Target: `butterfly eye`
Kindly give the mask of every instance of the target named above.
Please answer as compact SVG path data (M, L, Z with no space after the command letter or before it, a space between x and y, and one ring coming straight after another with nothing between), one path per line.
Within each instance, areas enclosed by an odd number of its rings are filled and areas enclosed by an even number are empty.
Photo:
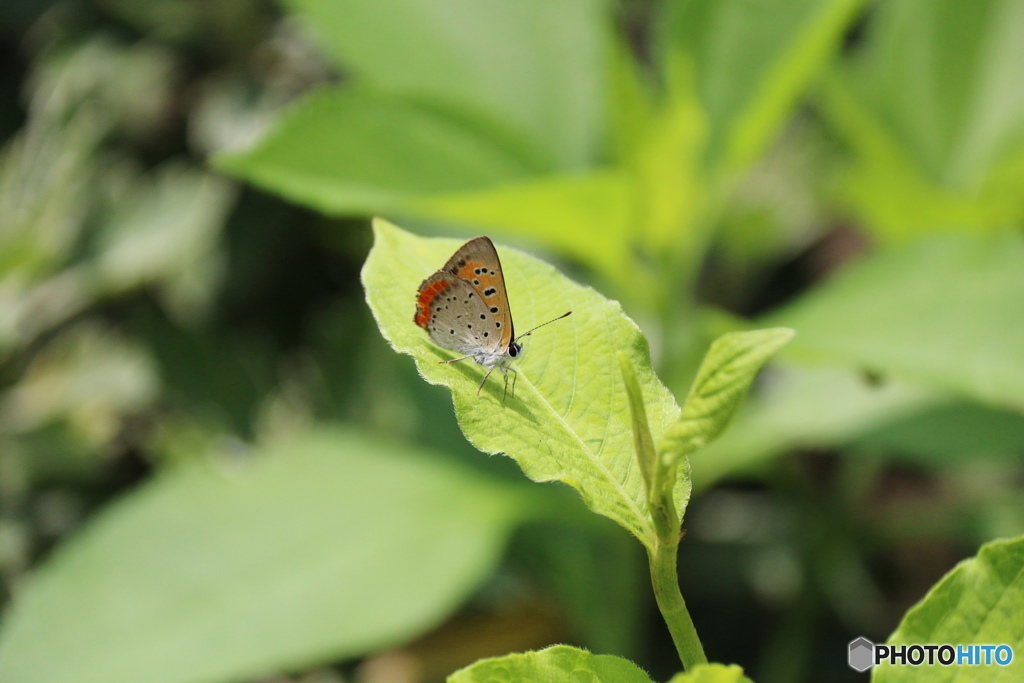
M513 358L518 357L521 352L521 346L514 342L509 345L508 351L508 355Z

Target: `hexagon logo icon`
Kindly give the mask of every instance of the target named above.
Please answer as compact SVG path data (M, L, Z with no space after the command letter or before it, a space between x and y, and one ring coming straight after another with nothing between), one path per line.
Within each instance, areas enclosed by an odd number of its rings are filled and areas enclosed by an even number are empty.
M850 667L859 672L865 672L873 666L873 656L874 644L862 636L849 643L848 656L848 663Z

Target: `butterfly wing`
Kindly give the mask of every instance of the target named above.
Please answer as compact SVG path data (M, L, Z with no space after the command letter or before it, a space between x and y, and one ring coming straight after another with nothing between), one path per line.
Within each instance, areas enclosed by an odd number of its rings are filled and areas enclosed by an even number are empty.
M497 252L491 240L486 235L470 240L457 250L441 270L454 275L470 284L482 300L487 313L493 318L492 327L500 332L500 348L505 349L514 338L514 328L501 266Z
M420 285L415 318L416 324L427 330L431 339L439 345L465 355L474 355L478 361L480 357L499 359L504 349L502 338L503 324L492 315L476 289L472 284L448 272L438 271Z

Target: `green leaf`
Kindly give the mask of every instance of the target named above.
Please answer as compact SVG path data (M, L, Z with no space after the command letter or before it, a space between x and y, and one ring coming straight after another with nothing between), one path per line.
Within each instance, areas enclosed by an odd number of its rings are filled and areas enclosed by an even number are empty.
M703 249L698 220L707 207L707 181L703 158L708 144L708 125L698 94L691 61L685 55L674 53L666 58L664 68L668 82L664 96L650 112L644 124L643 135L637 138L622 163L630 171L636 206L632 229L635 241L646 247L653 260L664 259L667 251L696 259ZM659 280L655 292L665 284Z
M656 464L656 453L646 414L641 387L634 368L630 362L628 355L618 351L617 356L624 381L632 420L632 431L634 443L634 450L644 481L649 500L654 500L651 496L652 492L654 471Z
M0 394L0 430L8 434L26 433L65 419L79 429L99 449L115 436L122 415L136 413L152 403L158 393L159 373L156 364L146 348L92 321L85 321L63 331L37 352L18 382Z
M994 239L962 237L937 237L903 249L878 253L851 267L794 304L760 322L788 326L800 331L789 356L804 362L837 365L917 382L927 387L955 392L989 403L1024 410L1024 255L1024 240L1016 236Z
M575 683L579 681L600 681L619 683L651 683L651 679L638 666L627 660L609 655L595 655L585 650L563 645L558 645L543 650L509 655L481 660L452 674L447 679L449 683L518 683L522 681L535 681L547 683Z
M375 89L410 99L437 103L496 122L549 167L564 170L585 168L592 160L602 123L607 5L593 0L518 0L514 2L467 0L289 0L288 5L304 18L342 68Z
M676 674L668 683L752 683L750 679L743 675L743 669L737 665L727 665L712 663L698 666L687 672Z
M1007 232L1015 229L1021 215L1019 188L1024 181L1024 150L1008 155L1005 161L992 169L980 184L956 187L929 177L928 172L915 161L907 142L883 122L864 100L856 95L844 76L837 72L825 81L821 102L826 117L853 150L853 158L841 178L839 194L859 214L864 225L879 241L891 244L906 243L921 236L937 232L958 232L970 234Z
M828 57L840 42L844 31L862 4L862 0L692 0L673 3L665 37L668 49L679 47L694 57L699 91L712 127L710 147L711 160L728 171L735 171L752 160L770 140L810 81L827 63Z
M904 458L913 458L923 463L942 464L964 463L1000 459L1015 463L1024 449L1024 416L1019 412L994 409L968 402L947 402L868 432L856 440L856 447L876 452L893 453Z
M725 476L738 471L751 471L776 456L797 449L829 448L846 444L864 432L922 410L939 401L933 394L909 383L887 379L880 384L868 382L863 373L848 370L798 367L779 363L777 370L759 393L746 403L730 428L718 439L696 454L692 477L695 490L705 489Z
M480 226L505 234L530 236L622 282L627 276L628 252L624 247L633 217L629 184L621 174L609 171L568 175L547 174L542 163L526 156L512 141L502 139L496 132L442 110L388 96L358 90L322 89L294 107L263 140L247 151L214 157L217 168L330 215L393 214Z
M442 109L362 90L326 88L316 92L287 113L261 142L246 152L216 157L215 166L291 199L332 214L377 213L402 209L411 198L478 189L525 178L538 171L536 164L493 133Z
M1024 44L1018 39L1024 28L1024 16L1015 0L982 0L968 4L954 0L910 0L881 4L866 32L863 50L831 79L823 100L825 115L851 146L853 162L841 185L843 194L879 239L895 243L938 230L1008 232L1017 230L1024 211L1019 196L1024 177L1024 97L1018 85L1017 67L1024 59Z
M611 171L600 171L588 174L564 176L545 176L537 179L472 191L416 199L410 203L409 214L479 226L505 235L526 236L559 252L576 258L625 286L633 274L629 252L626 248L634 218L630 185L622 173Z
M242 679L357 655L402 642L433 626L458 606L495 567L511 527L528 512L523 492L441 462L432 454L347 431L325 429L311 436L270 447L244 461L218 461L216 469L197 462L167 472L113 506L40 569L19 592L0 632L0 680L13 681L108 683L147 681L155 683Z
M148 282L158 281L187 270L207 258L216 247L220 231L234 200L233 184L211 174L178 164L169 163L136 180L129 193L122 197L97 240L97 274L105 288L119 291Z
M889 639L888 644L1008 644L1016 655L1008 666L957 666L945 667L940 665L902 666L879 665L873 669L872 681L880 683L927 681L967 681L1020 680L1024 674L1024 660L1019 655L1024 646L1024 572L1024 538L996 541L983 546L976 557L962 562L933 587L922 601L908 611L900 625Z
M756 375L773 355L794 337L793 329L775 328L725 334L713 342L701 365L683 408L681 419L666 432L659 445L662 468L674 468L679 461L718 437L735 415Z
M889 130L899 139L925 177L947 187L977 187L994 164L1004 158L1009 150L1024 145L1024 94L1019 87L1018 66L1024 62L1024 43L1019 39L1024 29L1024 15L1017 0L982 0L966 3L956 0L904 0L897 3L883 3L869 26L864 54L855 83L861 97Z
M527 342L525 357L515 363L519 372L514 395L502 402L503 386L499 373L490 378L478 397L477 388L485 370L469 360L447 366L438 363L456 356L436 345L411 321L418 284L442 265L461 243L456 240L419 238L379 219L375 224L375 243L361 274L368 302L385 338L398 351L414 357L421 375L430 383L444 385L452 390L457 418L465 435L476 448L488 453L506 452L535 481L564 481L578 490L591 510L612 518L649 546L653 539L642 476L634 458L628 401L615 353L622 350L636 369L643 392L652 434L657 441L680 413L671 396L652 371L647 343L635 324L623 313L619 304L560 275L554 268L516 250L499 247L511 308L521 329L541 324L571 309L574 315L536 332Z

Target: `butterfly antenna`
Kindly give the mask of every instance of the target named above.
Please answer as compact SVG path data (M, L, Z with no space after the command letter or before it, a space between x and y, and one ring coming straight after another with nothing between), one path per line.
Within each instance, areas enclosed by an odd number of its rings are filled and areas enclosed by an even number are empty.
M533 328L527 332L520 335L516 337L515 341L521 339L526 336L530 336L532 332L544 326L569 316L572 312L571 310L555 318Z

